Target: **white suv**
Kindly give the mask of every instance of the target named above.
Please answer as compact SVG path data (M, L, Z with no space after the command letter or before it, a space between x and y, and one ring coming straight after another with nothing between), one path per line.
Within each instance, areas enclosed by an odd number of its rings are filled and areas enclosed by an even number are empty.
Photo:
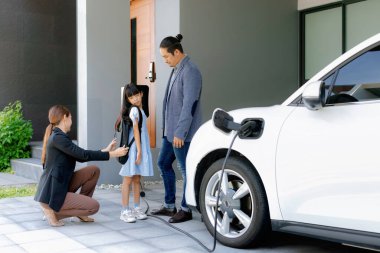
M380 33L353 48L338 58L318 73L280 105L263 108L249 108L232 111L227 114L219 110L214 111L213 119L207 122L199 129L191 143L187 159L187 176L186 199L189 205L197 208L201 213L208 230L213 234L215 213L217 213L217 239L223 244L234 247L244 247L257 245L266 231L272 230L304 235L365 248L380 249ZM233 144L231 154L225 167L224 176L220 178L222 165L228 149L237 131L232 131L233 121L246 126L246 132L240 133ZM221 190L218 208L216 208L218 186L221 181Z

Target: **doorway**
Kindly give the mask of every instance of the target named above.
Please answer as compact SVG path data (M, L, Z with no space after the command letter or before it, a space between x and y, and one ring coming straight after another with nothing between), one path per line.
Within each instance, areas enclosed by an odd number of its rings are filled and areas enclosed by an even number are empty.
M132 81L139 85L147 85L149 88L149 116L147 122L148 131L150 139L150 147L154 149L156 145L155 102L155 90L154 79L152 80L148 79L148 74L152 65L155 61L154 28L154 0L130 0L130 10L131 32L131 81Z

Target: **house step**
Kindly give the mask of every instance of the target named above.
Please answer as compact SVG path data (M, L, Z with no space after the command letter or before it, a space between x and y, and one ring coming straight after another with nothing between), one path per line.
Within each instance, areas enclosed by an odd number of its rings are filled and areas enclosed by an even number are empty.
M30 147L32 152L32 158L11 159L11 166L16 175L38 182L43 170L41 163L42 145L42 141L36 141L30 143ZM77 162L76 165L75 170L79 169L86 166L86 163L81 163ZM77 145L77 140L72 141Z
M30 145L31 150L32 158L41 159L42 153L42 141L38 142L31 142Z
M29 145L31 149L32 158L35 158L40 160L42 155L42 150L43 142L41 141L33 141L32 143L31 141ZM74 142L77 146L77 140L73 140L73 144Z
M21 159L11 159L11 166L16 175L19 176L38 182L42 174L43 170L40 158L23 158ZM77 170L81 168L86 166L86 163L81 163L77 162L76 165L75 170Z
M11 166L12 168L15 173L15 175L30 179L36 182L38 182L43 170L42 167L40 160L35 158L26 158L22 159L12 159L11 162Z

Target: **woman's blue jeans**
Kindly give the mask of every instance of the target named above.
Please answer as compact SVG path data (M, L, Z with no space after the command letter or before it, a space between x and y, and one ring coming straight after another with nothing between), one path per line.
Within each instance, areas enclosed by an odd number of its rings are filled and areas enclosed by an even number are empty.
M176 159L179 168L182 174L183 182L183 195L181 203L181 207L184 211L188 211L189 209L186 203L185 195L186 181L186 158L190 144L190 142L185 142L183 147L179 148L175 148L172 143L168 141L166 137L163 137L162 144L160 152L158 159L158 166L160 170L163 179L165 191L165 201L164 206L167 208L175 208L176 182L176 178L174 170L172 164Z

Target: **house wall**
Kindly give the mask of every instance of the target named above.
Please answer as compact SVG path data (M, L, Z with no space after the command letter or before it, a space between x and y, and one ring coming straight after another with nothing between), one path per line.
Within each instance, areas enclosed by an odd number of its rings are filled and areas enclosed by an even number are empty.
M78 110L79 114L78 121L73 123L78 125L78 143L81 147L92 150L98 150L106 147L113 138L114 134L114 124L120 110L120 87L131 79L130 70L130 38L129 1L121 0L78 0L78 31L80 31L78 38ZM118 174L121 166L115 161L117 160L111 157L110 161L104 162L91 162L91 164L97 164L101 169L101 175L98 183L121 183L121 178Z
M157 73L155 82L156 88L156 92L155 96L156 100L156 148L152 149L154 173L154 177L145 178L145 180L161 180L160 173L156 164L162 141L162 104L169 76L172 69L168 65L164 63L159 51L159 46L162 39L168 36L174 36L179 33L179 24L180 20L179 5L180 0L155 0L155 44L156 48L155 53L156 73ZM174 169L178 180L181 177L179 170ZM176 168L176 163L173 164L174 168Z
M156 64L156 79L155 83L156 87L156 132L157 130L156 139L158 149L161 145L162 133L162 104L168 80L172 69L166 64L160 54L159 50L159 46L162 40L163 39L168 36L176 36L180 31L180 17L179 8L180 0L161 0L159 1L155 0L155 44L156 48L155 52Z
M23 97L26 115L33 115L35 122L45 122L36 128L44 130L48 107L57 103L68 105L73 113L73 131L78 126L78 146L89 149L99 149L105 147L113 137L113 125L120 107L120 88L125 82L130 80L130 34L129 1L119 0L56 0L26 1L2 0L0 4L0 67L1 71L0 80L0 103L8 104L6 98L15 98L15 93ZM298 44L298 17L296 0L286 0L282 1L268 0L253 1L249 0L232 1L222 0L156 0L155 5L155 43L157 48L164 37L182 33L184 37L183 43L185 51L199 67L203 75L202 107L205 122L215 107L221 107L229 110L249 106L261 106L282 102L297 86ZM157 148L153 149L155 172L155 179L160 179L155 165L161 143L162 101L171 69L164 62L156 49L156 64L157 78L156 82ZM117 174L121 166L113 159L108 162L93 162L103 169L99 183L121 183L121 177ZM75 37L76 28L78 33Z
M296 0L289 0L279 3L273 0L269 1L263 1L240 0L238 6L235 2L223 0L211 0L207 1L197 0L188 1L184 0L161 0L155 2L155 43L158 49L161 40L167 36L174 36L180 33L184 36L183 42L184 50L199 67L203 75L202 108L204 121L209 119L214 108L222 107L228 110L248 106L265 105L280 103L297 88L298 65L298 16ZM156 163L161 144L162 132L162 101L171 69L163 60L158 50L156 50L156 65L157 79L155 83L156 87L156 115L157 146L152 151L154 159L155 176L146 180L159 180L159 173ZM228 92L231 86L236 87L234 91ZM180 173L175 169L178 178ZM235 18L228 19L229 15Z
M336 2L340 2L343 0L298 0L298 10L302 10L315 7L332 3Z
M76 86L76 0L50 0L28 1L0 0L0 109L17 99L22 101L25 118L32 121L34 133L33 140L39 141L43 139L43 134L48 123L48 109L55 104L64 104L71 110L74 118L76 118L76 101L77 97ZM76 139L76 126L72 127L71 137Z
M297 0L262 0L258 1L246 0L235 1L223 0L194 0L190 1L182 0L180 4L180 30L183 35L183 42L184 50L199 67L203 76L202 109L204 120L210 119L214 109L218 107L228 110L256 106L264 106L282 103L298 86L298 23Z

